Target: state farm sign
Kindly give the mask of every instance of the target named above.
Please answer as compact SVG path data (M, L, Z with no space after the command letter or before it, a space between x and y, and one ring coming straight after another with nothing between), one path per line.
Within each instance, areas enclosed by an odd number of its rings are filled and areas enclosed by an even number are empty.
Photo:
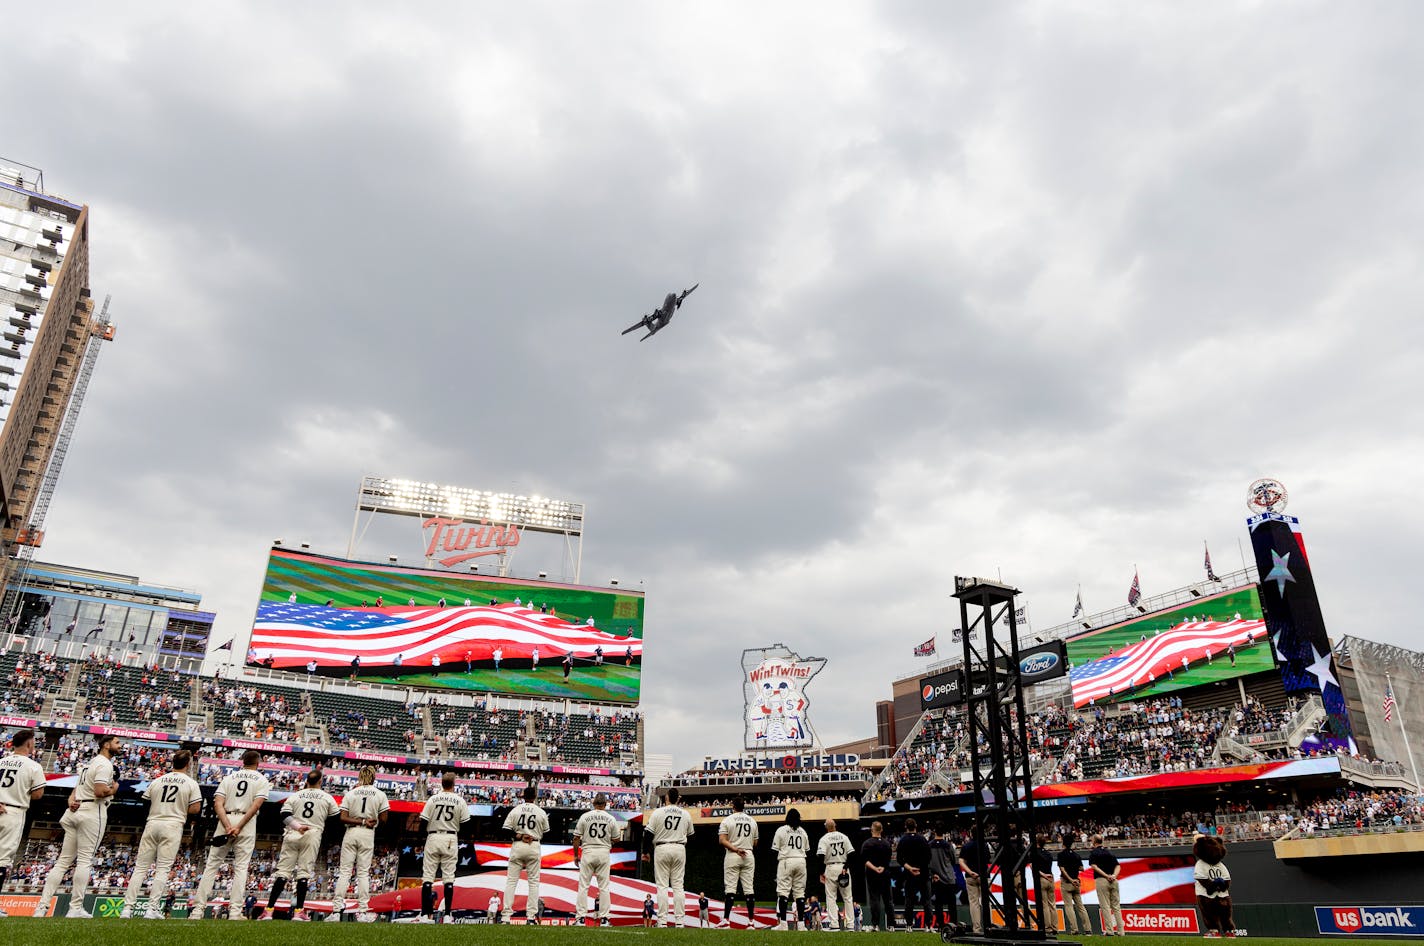
M1123 926L1126 932L1159 934L1165 933L1198 934L1200 930L1196 910L1192 908L1140 907L1122 907Z

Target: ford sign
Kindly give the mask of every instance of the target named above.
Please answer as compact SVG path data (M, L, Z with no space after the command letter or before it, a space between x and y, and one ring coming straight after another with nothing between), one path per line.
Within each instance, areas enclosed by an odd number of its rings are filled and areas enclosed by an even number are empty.
M1056 667L1060 662L1057 654L1052 652L1040 652L1020 661L1020 672L1025 675L1038 675L1046 673Z

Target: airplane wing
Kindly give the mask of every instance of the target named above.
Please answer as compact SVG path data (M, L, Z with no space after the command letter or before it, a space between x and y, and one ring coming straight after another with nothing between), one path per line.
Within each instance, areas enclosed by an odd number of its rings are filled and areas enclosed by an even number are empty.
M640 342L646 340L656 334L664 325L654 325L648 333L648 334L639 339Z
M619 334L626 335L637 330L648 326L649 322L650 316L644 316L641 320L623 331Z
M677 303L679 307L684 299L694 291L700 285L700 281L692 287L682 292L678 298Z

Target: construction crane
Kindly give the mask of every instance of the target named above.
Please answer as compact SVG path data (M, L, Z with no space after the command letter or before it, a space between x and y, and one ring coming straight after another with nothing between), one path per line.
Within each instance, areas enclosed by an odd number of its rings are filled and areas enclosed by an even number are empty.
M88 386L104 343L114 339L115 327L109 316L111 295L106 295L99 314L90 320L84 352L59 431L27 524L20 532L17 541L15 577L12 587L18 589L23 586L34 551L43 542L45 521L86 395ZM5 602L6 630L13 634L16 629L21 601L20 595L15 593Z

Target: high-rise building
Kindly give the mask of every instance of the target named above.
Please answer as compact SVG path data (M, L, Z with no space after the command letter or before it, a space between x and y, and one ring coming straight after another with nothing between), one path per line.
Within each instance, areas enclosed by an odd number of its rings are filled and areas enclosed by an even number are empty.
M89 287L88 207L44 192L42 171L0 157L0 322L4 325L0 347L0 515L0 587L8 583L17 549L39 545L42 525L35 521L36 505L48 505L42 488L91 338L107 329L96 317Z

